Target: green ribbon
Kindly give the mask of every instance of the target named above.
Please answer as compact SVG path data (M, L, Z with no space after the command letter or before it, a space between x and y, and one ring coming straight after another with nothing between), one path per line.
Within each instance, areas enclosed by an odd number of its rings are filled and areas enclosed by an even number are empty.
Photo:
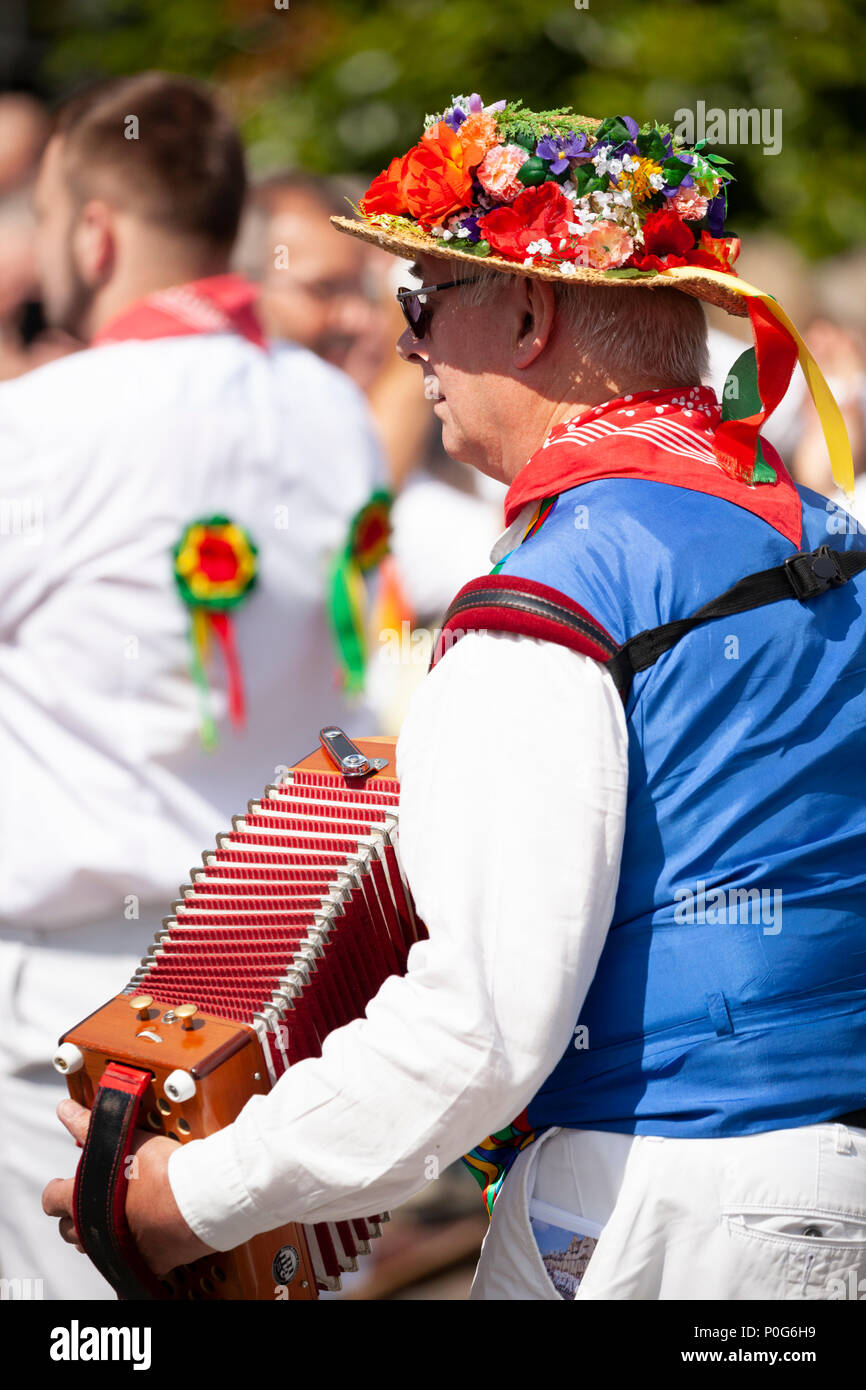
M737 359L728 373L723 392L721 415L722 421L743 419L757 414L764 408L758 390L757 366L755 350L752 346ZM776 470L765 460L760 435L757 441L756 457L750 482L754 484L771 484L777 481ZM728 396L728 384L733 380L736 384L736 393L732 398Z

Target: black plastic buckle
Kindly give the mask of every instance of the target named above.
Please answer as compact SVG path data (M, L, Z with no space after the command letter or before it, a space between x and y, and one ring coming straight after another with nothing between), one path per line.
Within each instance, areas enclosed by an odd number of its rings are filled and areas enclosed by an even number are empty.
M786 574L795 595L800 600L808 599L825 592L828 588L840 585L846 582L835 555L827 545L823 545L813 552L799 552L783 561Z

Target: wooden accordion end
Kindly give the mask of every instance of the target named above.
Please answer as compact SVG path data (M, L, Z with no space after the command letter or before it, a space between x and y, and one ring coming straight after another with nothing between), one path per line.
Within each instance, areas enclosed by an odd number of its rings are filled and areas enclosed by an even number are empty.
M364 1014L366 1005L389 975L405 973L408 949L427 932L416 919L394 846L400 792L394 769L394 739L375 738L353 743L332 726L321 732L322 749L305 758L263 794L203 858L126 990L62 1037L54 1065L67 1076L71 1096L94 1112L76 1181L76 1226L85 1249L122 1298L199 1299L309 1299L339 1287L342 1272L355 1269L387 1214L311 1226L290 1225L155 1279L137 1255L123 1216L130 1145L136 1125L183 1142L206 1136L232 1122L251 1096L266 1093L292 1064L319 1055L326 1034Z

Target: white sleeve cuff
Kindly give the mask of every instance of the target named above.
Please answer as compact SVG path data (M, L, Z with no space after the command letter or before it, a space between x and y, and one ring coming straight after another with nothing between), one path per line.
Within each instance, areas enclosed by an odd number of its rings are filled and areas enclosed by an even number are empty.
M273 1223L262 1217L255 1207L245 1182L237 1149L235 1127L230 1125L205 1139L194 1141L179 1147L169 1160L168 1175L172 1192L183 1217L195 1235L213 1248L224 1251L232 1249L248 1240L255 1234L273 1227Z

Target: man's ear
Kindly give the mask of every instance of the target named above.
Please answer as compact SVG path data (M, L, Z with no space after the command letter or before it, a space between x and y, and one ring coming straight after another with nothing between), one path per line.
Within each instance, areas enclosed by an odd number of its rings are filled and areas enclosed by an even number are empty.
M77 269L85 283L91 288L101 285L109 276L114 264L116 246L115 241L115 215L111 206L101 200L93 199L86 203L79 214L72 235L72 250Z
M520 277L519 304L521 319L513 354L514 365L520 369L525 369L535 362L547 345L552 334L556 315L556 302L554 288L550 283L534 277Z

